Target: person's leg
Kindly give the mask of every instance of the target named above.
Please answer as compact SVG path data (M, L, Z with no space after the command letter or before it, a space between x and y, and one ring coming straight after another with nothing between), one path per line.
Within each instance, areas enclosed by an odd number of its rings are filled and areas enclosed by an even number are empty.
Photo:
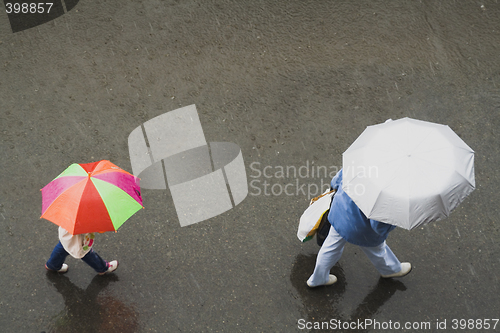
M400 272L402 268L401 263L384 241L379 246L373 247L361 247L361 248L378 271L383 276L392 274Z
M108 262L104 260L95 252L94 252L92 248L82 259L83 261L93 268L96 272L101 273L102 273L106 272L109 266Z
M68 255L68 253L64 248L61 243L62 242L58 242L58 243L54 248L50 257L46 264L46 268L50 270L57 271L61 270L63 266L65 259Z
M308 280L307 283L310 287L318 286L326 284L329 280L329 276L330 270L337 262L340 258L342 254L346 241L339 235L335 229L331 226L329 233L322 246L318 254L315 268L313 273Z

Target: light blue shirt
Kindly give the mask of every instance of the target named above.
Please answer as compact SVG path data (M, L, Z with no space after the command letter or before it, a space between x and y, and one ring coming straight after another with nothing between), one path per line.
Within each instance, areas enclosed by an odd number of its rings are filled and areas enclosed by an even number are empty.
M342 175L343 173L342 168L331 181L331 187L336 190L329 212L328 219L338 233L348 242L357 245L367 247L374 247L379 245L387 239L389 232L393 230L395 226L373 220L367 218L350 197L342 190Z

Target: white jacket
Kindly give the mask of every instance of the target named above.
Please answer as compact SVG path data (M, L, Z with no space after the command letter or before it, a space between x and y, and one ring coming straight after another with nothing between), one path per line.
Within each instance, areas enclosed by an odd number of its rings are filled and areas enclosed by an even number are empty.
M59 239L62 245L67 252L73 257L77 259L80 259L86 255L91 249L93 245L95 235L92 233L73 235L66 230L61 227L59 227L58 231L59 235Z

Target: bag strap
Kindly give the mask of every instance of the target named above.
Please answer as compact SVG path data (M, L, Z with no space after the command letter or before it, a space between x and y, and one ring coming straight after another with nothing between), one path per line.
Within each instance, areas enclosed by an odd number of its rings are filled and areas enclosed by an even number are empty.
M312 199L311 198L310 205L311 205L316 201L320 199L320 198L324 196L332 193L336 191L334 188L333 190L332 190L328 192L326 192Z

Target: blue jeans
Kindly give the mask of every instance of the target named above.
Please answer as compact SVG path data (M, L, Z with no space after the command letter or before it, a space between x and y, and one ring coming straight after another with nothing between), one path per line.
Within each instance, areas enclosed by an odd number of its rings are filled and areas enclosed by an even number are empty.
M49 259L46 264L48 269L56 271L61 269L65 259L69 254L64 248L60 241L55 247ZM96 253L91 249L82 259L86 263L93 268L96 272L101 273L105 272L108 268L108 263L104 260Z

